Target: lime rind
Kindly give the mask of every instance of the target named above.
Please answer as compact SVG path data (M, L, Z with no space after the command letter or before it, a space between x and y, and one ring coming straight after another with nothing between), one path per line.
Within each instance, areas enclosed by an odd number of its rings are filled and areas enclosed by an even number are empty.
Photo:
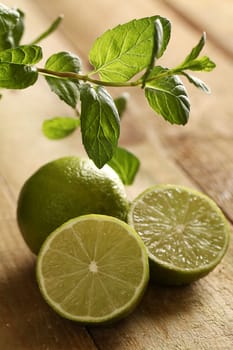
M37 260L36 272L39 288L46 302L61 316L79 323L83 325L93 325L108 324L116 321L126 316L132 312L139 303L144 293L149 280L149 265L147 252L143 242L134 229L124 222L116 218L98 214L88 214L70 220L62 225L49 235L43 244L38 255ZM87 220L105 220L110 222L114 222L121 226L137 243L141 251L141 262L143 271L140 283L137 286L131 299L121 307L114 310L109 315L97 317L74 315L66 311L48 295L43 276L42 267L44 257L49 249L56 236L58 236L63 230L71 228L78 222L84 221Z
M128 220L129 224L133 226L143 240L146 247L149 258L150 270L151 279L162 284L171 285L178 285L187 284L207 275L211 271L218 265L226 253L229 245L230 237L230 227L224 215L215 202L206 195L193 189L178 185L163 184L153 186L147 189L136 197L131 204L131 208L129 212ZM186 192L187 196L194 196L208 204L211 209L217 216L223 228L222 232L224 243L216 256L209 263L205 263L196 267L181 267L160 258L151 252L145 239L142 232L140 233L134 221L134 212L137 205L145 206L143 199L150 194L167 191L168 189L182 192L182 193Z
M32 174L26 181L22 187L18 197L17 208L17 220L19 228L25 242L33 253L37 254L41 246L47 235L68 220L75 217L87 214L101 214L114 216L126 222L129 204L124 185L115 171L107 164L100 169L96 167L92 160L80 157L72 156L66 156L51 161L43 165Z

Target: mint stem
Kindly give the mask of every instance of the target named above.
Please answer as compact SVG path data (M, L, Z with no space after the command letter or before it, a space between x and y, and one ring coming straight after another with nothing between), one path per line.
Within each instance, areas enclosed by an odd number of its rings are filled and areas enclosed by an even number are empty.
M91 76L72 72L59 72L46 69L42 68L37 68L37 71L43 75L45 75L56 78L80 80L84 82L89 82L100 86L119 87L133 87L143 85L144 79L139 79L135 81L125 82L101 81L103 80L93 79L89 77ZM163 78L167 76L173 75L176 69L170 69L172 70L168 70L165 72L157 75L157 76L147 80L146 82L157 80ZM179 72L177 70L177 73L181 73Z

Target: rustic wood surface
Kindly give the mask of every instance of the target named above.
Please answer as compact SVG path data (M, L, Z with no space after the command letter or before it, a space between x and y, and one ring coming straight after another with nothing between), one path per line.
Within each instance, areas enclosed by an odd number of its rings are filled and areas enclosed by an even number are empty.
M41 132L41 124L44 119L57 115L71 114L71 110L51 94L42 78L38 85L24 91L4 91L4 96L0 103L0 230L1 234L0 249L0 350L136 350L204 350L233 349L233 242L222 262L211 274L189 286L178 288L168 288L150 285L140 305L135 312L126 319L110 327L94 328L83 328L56 315L45 303L39 293L35 279L35 258L29 251L21 237L15 219L15 212L18 193L23 183L38 167L47 161L68 154L84 155L79 132L63 141L53 142L46 140ZM24 38L25 44L38 35L59 13L64 13L65 18L59 30L43 42L44 58L57 51L69 50L81 56L85 67L88 52L95 38L108 28L131 19L156 14L168 17L173 25L171 42L162 63L169 66L178 63L199 38L202 31L206 31L209 39L205 50L217 64L216 70L209 74L200 75L211 86L212 94L208 96L189 86L192 107L189 124L184 127L171 126L153 113L146 104L139 89L130 90L129 108L122 122L121 144L126 146L141 158L141 168L135 184L128 189L129 196L133 197L150 185L157 183L171 183L187 185L199 189L213 198L224 211L231 224L233 220L233 123L232 102L233 80L232 67L233 5L232 0L212 1L130 0L104 0L92 1L63 0L49 1L6 0L5 4L19 7L26 12L27 33Z

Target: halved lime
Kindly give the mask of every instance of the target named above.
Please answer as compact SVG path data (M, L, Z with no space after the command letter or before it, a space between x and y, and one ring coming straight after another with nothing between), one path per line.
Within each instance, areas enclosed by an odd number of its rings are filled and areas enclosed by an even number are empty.
M186 284L206 275L220 262L227 250L230 235L228 224L222 212L215 202L205 195L192 189L181 186L173 185L158 185L148 189L137 197L132 204L129 215L129 222L135 229L143 240L148 252L150 263L150 273L153 279L161 283L171 285L177 285Z
M133 228L121 220L109 216L89 214L72 219L54 231L45 241L39 253L37 261L37 276L39 287L45 299L52 308L63 317L85 324L99 324L113 321L129 314L139 302L147 285L149 274L148 256L143 243Z

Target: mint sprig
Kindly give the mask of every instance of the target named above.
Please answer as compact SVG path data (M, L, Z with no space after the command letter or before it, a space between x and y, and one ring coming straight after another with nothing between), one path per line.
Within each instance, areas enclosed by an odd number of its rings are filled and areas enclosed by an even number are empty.
M48 58L44 67L36 66L42 57L42 50L40 46L36 45L54 31L60 24L62 17L60 16L41 34L30 45L22 45L21 41L24 31L24 13L20 10L12 9L0 4L0 88L17 89L22 89L35 84L39 75L44 75L52 91L56 93L58 97L71 107L80 118L72 123L71 129L73 132L80 122L81 127L82 141L89 157L100 167L117 157L117 164L130 164L130 159L126 157L124 152L118 150L118 142L120 131L120 120L119 115L125 110L125 101L112 98L106 89L108 87L117 87L121 88L136 87L144 89L146 100L155 112L163 117L166 121L176 124L186 124L189 118L190 110L190 101L185 87L181 78L185 78L203 91L209 93L210 89L203 81L189 73L189 71L197 71L210 72L215 68L215 64L207 55L199 56L206 43L206 36L204 32L199 41L181 63L172 68L160 66L157 62L164 53L170 40L171 24L169 20L160 16L154 16L133 20L106 31L93 44L89 53L89 61L93 68L90 72L83 73L79 57L73 53L61 51ZM44 130L48 137L52 138L67 136L69 132L65 132L67 125L67 121L64 117L59 120L50 121L48 132Z

